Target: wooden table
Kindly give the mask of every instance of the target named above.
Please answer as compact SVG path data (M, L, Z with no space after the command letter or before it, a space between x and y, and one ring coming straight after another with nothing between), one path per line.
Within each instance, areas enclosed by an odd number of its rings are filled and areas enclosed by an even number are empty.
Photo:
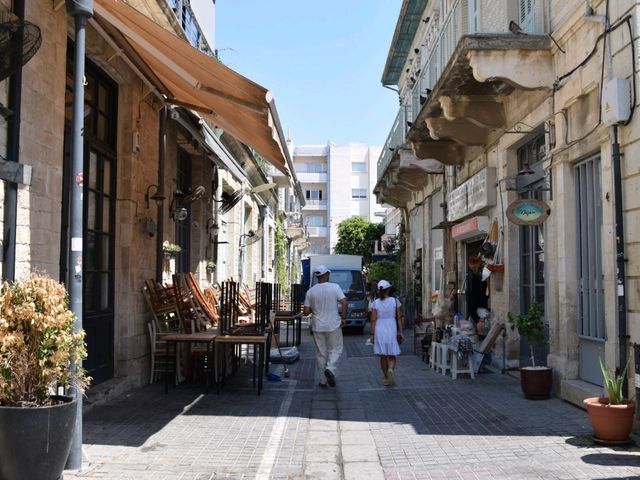
M284 342L281 334L278 338L280 343L280 347L291 346L289 343L289 325L293 324L292 341L294 346L299 346L301 341L301 333L302 313L284 312L276 312L274 320L276 332L280 334L280 324L283 323L286 325L286 336Z
M171 345L173 345L174 356L177 362L177 343L185 343L189 345L193 343L202 343L206 344L207 351L206 374L206 388L205 393L209 392L210 378L212 371L211 366L213 363L213 352L215 345L215 341L218 335L217 332L196 332L198 333L187 334L185 333L169 334L163 337L167 344L167 367L165 370L165 393L168 393L169 375L169 360L171 349ZM176 365L174 361L174 375L175 373Z
M214 368L217 387L219 393L222 381L221 379L226 376L228 366L226 360L221 364L220 357L225 359L226 353L226 346L250 345L254 346L253 372L253 388L256 388L256 372L258 381L258 395L260 395L263 383L263 379L265 367L268 369L266 349L270 335L266 334L260 335L220 335L215 338L216 350ZM223 367L224 371L220 372Z

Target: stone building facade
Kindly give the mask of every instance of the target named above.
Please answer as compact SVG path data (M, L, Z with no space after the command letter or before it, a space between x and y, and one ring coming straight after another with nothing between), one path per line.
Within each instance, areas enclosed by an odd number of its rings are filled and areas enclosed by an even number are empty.
M470 0L432 2L404 0L382 79L383 84L397 87L401 106L378 163L378 180L374 191L380 200L402 211L406 262L405 280L414 315L431 315L431 295L440 288L439 265L444 264L445 287L464 316L476 317L477 307L489 307L495 321L506 321L508 312L526 312L534 299L543 304L550 346L535 353L539 360L554 368L554 393L581 406L581 399L603 391L597 357L601 356L609 369L621 369L629 361L629 397L635 397L639 385L633 371L640 339L637 286L638 203L636 150L638 143L636 35L637 5L633 2L589 1L582 1L482 2ZM493 362L512 369L526 363L528 345L507 327L507 342L495 344ZM485 281L477 270L480 249L495 222L498 230L498 261L505 271L491 273ZM542 223L527 222L515 201L543 206L537 214L550 213Z
M15 155L10 137L16 117L6 116L0 131L3 180L0 185L3 280L19 279L35 270L68 283L69 221L69 186L78 179L84 183L83 303L89 355L85 365L95 379L96 389L116 393L148 381L149 345L147 322L151 317L140 290L145 279L171 281L171 273L193 271L203 284L242 277L243 282L274 281L273 256L276 217L282 215L278 188L288 188L296 198L299 192L286 146L278 159L266 152L267 160L254 148L219 127L186 101L167 103L159 71L137 53L117 25L97 13L89 20L86 32L86 67L84 144L85 166L81 176L72 176L69 163L73 86L74 24L63 3L40 0L24 2L24 19L40 27L42 42L37 54L22 67L22 83L13 76L0 82L0 103L10 107L10 90L20 88L19 155ZM199 35L197 22L186 24L184 10L174 10L170 2L132 0L126 3L172 35L190 41L204 53L211 54L205 38ZM182 251L167 263L163 260L163 241L179 245ZM18 2L1 1L3 20L15 20L12 10ZM278 117L266 128L284 145ZM17 210L11 215L10 189L17 189ZM236 192L243 192L236 204L228 205L228 198ZM259 235L258 241L246 242L250 230ZM243 129L237 120L232 121L229 128ZM216 270L207 272L208 262L216 262ZM27 174L16 177L6 178L18 170ZM108 5L104 0L95 1L96 8Z

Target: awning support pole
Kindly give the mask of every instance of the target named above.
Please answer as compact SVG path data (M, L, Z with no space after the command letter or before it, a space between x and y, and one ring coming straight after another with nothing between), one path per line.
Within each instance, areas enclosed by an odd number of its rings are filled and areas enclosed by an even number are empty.
M83 327L83 269L82 265L83 245L83 188L84 142L83 138L84 116L84 89L86 34L86 25L88 20L93 14L93 0L66 0L67 13L75 19L75 48L74 71L72 145L71 149L72 161L72 175L74 180L71 184L70 246L68 272L68 284L70 306L75 315L74 331L80 331ZM76 420L70 453L67 462L66 469L80 470L82 465L82 393L77 389L76 385L72 385L72 392L76 400ZM72 368L78 368L76 363Z

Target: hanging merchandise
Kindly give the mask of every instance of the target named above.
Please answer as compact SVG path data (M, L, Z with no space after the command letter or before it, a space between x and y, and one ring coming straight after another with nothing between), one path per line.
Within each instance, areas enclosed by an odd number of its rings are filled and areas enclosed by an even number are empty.
M493 220L488 235L480 249L480 254L485 263L482 270L482 281L486 281L493 272L504 272L504 266L501 262L502 230L499 228L497 220Z
M452 317L453 311L453 306L454 302L446 296L445 288L444 273L444 267L445 266L441 265L440 285L439 292L436 302L433 308L433 314L436 319L444 322L448 320Z

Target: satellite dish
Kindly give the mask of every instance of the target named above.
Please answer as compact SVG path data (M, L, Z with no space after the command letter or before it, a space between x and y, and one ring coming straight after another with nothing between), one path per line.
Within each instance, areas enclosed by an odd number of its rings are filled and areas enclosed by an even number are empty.
M40 47L42 40L41 32L39 27L27 21L10 21L0 23L0 81L5 79L18 69L24 65L33 57Z

